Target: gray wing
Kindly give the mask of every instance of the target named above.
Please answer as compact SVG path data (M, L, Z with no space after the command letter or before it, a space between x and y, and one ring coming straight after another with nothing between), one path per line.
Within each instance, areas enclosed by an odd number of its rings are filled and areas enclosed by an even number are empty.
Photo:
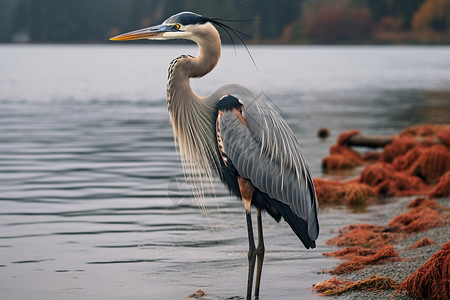
M250 180L253 185L271 197L289 206L296 215L308 223L308 236L314 240L318 237L319 227L317 218L318 206L316 195L310 173L297 140L294 134L273 107L262 98L245 88L237 85L229 85L221 88L215 93L233 95L244 103L244 111L243 115L247 123L248 127L239 120L232 112L223 113L220 125L224 150L241 176Z

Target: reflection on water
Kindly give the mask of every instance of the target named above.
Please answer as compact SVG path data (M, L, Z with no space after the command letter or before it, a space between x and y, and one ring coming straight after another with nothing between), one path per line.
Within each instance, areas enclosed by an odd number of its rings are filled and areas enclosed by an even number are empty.
M165 72L170 59L187 50L180 47L169 47L168 54L159 47L2 47L0 86L0 281L3 298L38 299L59 299L66 297L89 299L182 299L200 288L210 294L209 299L237 298L245 295L247 264L247 236L242 205L221 191L218 197L207 199L208 215L204 217L180 180L181 167L175 150L164 95ZM437 57L445 48L387 48L378 55L377 48L334 48L256 47L252 51L260 70L248 85L268 93L301 140L314 176L321 176L320 161L340 131L357 128L368 134L392 134L407 126L422 122L449 122L448 108L449 62L442 59L436 64L427 51ZM330 267L331 259L323 259L320 253L334 249L324 244L336 228L355 222L383 222L383 212L396 205L385 204L360 214L352 214L344 208L321 209L321 233L316 250L305 250L285 222L277 224L269 217L263 218L267 251L262 280L261 299L308 299L315 296L310 292L311 285L328 277L318 273L321 269ZM225 49L222 65L204 81L195 81L196 88L204 94L220 85L226 77L242 66L243 54L235 58L232 49ZM405 78L394 79L390 72L382 76L387 61L393 62L404 53ZM298 75L286 66L283 73L275 70L289 60L304 67ZM324 126L331 129L332 136L324 142L315 137L317 129ZM367 63L375 69L364 71L364 52L375 56ZM348 73L347 64L351 64L358 77ZM236 81L250 81L238 72ZM411 75L410 63L414 63L417 71ZM424 68L433 79L423 78ZM271 62L261 58L273 55ZM143 62L142 55L152 53ZM43 70L41 63L52 67ZM167 57L166 61L152 57Z

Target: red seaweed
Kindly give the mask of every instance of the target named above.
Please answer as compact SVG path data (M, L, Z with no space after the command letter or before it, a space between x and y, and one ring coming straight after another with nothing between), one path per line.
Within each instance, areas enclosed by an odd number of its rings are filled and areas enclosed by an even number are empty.
M448 242L442 246L441 250L434 254L428 261L412 274L403 282L401 283L396 292L396 294L405 291L410 296L415 299L423 299L446 300L450 299L450 242Z

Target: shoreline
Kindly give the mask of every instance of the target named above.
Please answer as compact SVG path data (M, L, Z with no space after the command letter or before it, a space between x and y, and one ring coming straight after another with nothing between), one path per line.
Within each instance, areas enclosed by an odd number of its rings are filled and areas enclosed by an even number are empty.
M388 262L383 264L368 266L361 270L344 275L334 276L340 279L348 279L354 281L364 279L374 275L385 276L390 277L400 283L424 264L430 257L441 249L442 245L450 240L450 226L437 227L421 232L413 234L405 238L400 240L393 245L395 249L403 260L394 262ZM385 299L404 300L412 298L405 293L399 294L392 298L396 290L391 290L371 291L349 291L337 296L328 296L331 298L347 300L365 299ZM408 202L405 197L397 209L391 211L381 223L386 224L386 221L407 210L406 206ZM437 244L416 248L417 249L407 250L410 246L423 237L426 237L438 243ZM437 198L436 200L441 206L450 207L450 198ZM330 278L334 277L330 273ZM414 199L409 197L407 199Z

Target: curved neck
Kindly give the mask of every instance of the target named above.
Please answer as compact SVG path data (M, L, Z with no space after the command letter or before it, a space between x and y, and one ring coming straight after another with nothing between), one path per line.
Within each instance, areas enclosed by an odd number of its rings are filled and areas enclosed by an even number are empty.
M191 57L189 62L185 65L186 67L186 72L190 78L197 77L201 77L205 75L211 71L216 65L220 57L221 49L221 43L219 35L216 29L212 25L210 26L214 29L203 35L202 34L201 39L197 38L192 39L199 45L199 55L194 58Z
M167 95L169 110L180 102L185 102L191 99L199 100L199 97L191 90L189 79L202 77L211 71L216 65L220 57L221 49L221 43L219 34L213 25L206 23L203 28L200 29L192 35L191 39L196 42L199 48L199 53L197 57L183 55L173 60L169 67L169 72L167 86Z

